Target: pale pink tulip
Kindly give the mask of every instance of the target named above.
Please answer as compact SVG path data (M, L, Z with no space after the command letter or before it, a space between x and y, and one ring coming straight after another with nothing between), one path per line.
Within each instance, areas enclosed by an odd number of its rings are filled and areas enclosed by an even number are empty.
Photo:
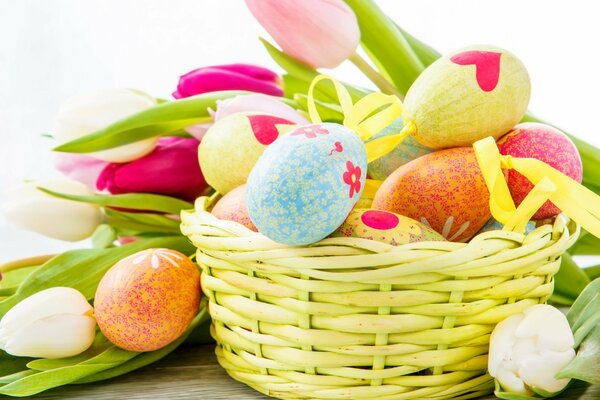
M108 164L107 162L88 156L69 153L56 153L54 164L55 168L68 177L84 184L93 190L96 190L96 182L101 172Z
M246 0L246 4L253 15L280 46L285 53L313 67L334 68L354 53L360 41L360 32L357 19L351 8L343 0Z

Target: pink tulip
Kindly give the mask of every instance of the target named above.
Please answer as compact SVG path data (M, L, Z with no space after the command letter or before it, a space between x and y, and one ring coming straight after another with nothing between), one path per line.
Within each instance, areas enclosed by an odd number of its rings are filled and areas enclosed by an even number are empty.
M88 156L68 153L56 153L54 164L55 168L68 177L84 184L93 190L96 190L96 182L101 172L108 164L107 162Z
M333 68L348 58L355 52L360 40L360 32L357 19L351 8L341 0L246 0L247 7L259 22L280 46L284 52L301 61L313 67Z
M160 139L155 150L147 156L126 164L111 163L101 173L97 181L98 190L108 190L111 194L132 193L151 193L167 195L180 198L185 200L192 201L207 189L207 184L200 170L197 155L197 149L200 142L195 139L180 138L175 137Z
M283 91L280 84L280 79L277 74L265 68L247 64L231 64L225 65L204 67L189 72L181 76L176 90L172 95L177 99L185 98L203 93L226 90L244 90L278 96L283 96Z

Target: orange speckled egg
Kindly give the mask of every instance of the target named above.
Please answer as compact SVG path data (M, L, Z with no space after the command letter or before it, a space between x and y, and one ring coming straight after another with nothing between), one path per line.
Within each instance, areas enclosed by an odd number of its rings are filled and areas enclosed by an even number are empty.
M258 230L254 224L250 219L246 202L246 194L245 196L246 184L239 186L226 194L216 203L211 212L215 216L220 219L234 221L258 233Z
M344 222L330 237L338 237L342 236L351 237L355 237L378 241L394 245L395 246L414 242L427 241L445 241L445 239L437 232L421 223L410 218L387 211L359 208L354 208Z
M400 167L387 178L376 193L372 208L389 211L407 216L428 225L450 241L466 241L477 232L491 217L489 206L489 193L472 147L460 147L434 152L418 158Z
M168 249L149 249L134 254L117 262L104 276L96 291L94 305L96 319L101 331L112 343L126 350L141 352L157 350L169 344L182 335L198 312L200 297L200 278L197 266L184 254Z

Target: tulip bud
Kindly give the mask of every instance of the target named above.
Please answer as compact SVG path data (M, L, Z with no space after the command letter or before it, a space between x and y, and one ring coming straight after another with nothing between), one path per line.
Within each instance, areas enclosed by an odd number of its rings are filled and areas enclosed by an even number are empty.
M108 164L107 162L89 156L69 153L56 153L54 164L55 168L68 177L84 184L92 190L96 190L96 182L101 172Z
M102 221L102 214L99 207L95 205L58 198L45 193L36 188L41 187L59 193L77 195L94 195L83 183L65 179L56 179L25 183L6 192L6 200L0 208L7 220L24 229L39 233L52 238L68 241L77 241L82 240L90 236Z
M0 322L0 348L9 354L16 356L43 358L59 358L75 356L88 349L94 340L96 323L93 317L93 309L84 296L78 291L72 288L64 287L53 287L39 292L27 298L16 305L6 313Z
M143 92L125 89L109 89L101 91L86 93L69 99L61 105L54 126L53 135L61 144L76 139L104 128L117 121L157 105L155 99ZM141 157L151 152L155 146L158 138L151 138L93 153L87 154L98 159L110 162L127 162Z
M180 77L177 89L172 95L177 99L184 98L204 93L227 90L244 90L276 96L283 96L283 91L281 88L279 75L265 68L247 64L232 64L226 65L204 67L191 71Z
M334 68L355 52L360 40L360 31L356 16L348 5L343 0L246 0L246 5L258 21L280 46L285 53L315 68Z
M156 149L150 154L140 159L124 164L110 164L103 170L98 179L97 184L98 189L102 190L107 189L111 194L132 193L151 193L167 195L192 201L201 194L208 186L202 174L197 158L197 152L199 140L173 137L171 138L162 138L159 142Z
M561 391L568 383L570 379L556 379L555 375L567 365L575 356L573 335L566 317L557 309L548 305L540 304L525 309L523 313L514 315L499 323L491 334L488 365L490 375L496 378L503 390L511 392L530 395L536 391L543 391L547 393L553 393Z

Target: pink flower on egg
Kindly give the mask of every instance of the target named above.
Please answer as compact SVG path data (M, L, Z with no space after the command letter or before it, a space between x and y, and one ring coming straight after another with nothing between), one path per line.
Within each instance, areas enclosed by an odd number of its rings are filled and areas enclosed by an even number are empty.
M326 135L330 132L329 131L321 126L317 125L310 125L302 127L301 127L297 129L290 135L295 136L305 135L308 139L316 138L318 134L322 135Z
M347 171L343 173L343 181L349 185L349 197L352 198L354 194L359 193L361 187L361 183L360 178L362 172L360 166L356 165L356 167L351 161L347 161L346 165Z

